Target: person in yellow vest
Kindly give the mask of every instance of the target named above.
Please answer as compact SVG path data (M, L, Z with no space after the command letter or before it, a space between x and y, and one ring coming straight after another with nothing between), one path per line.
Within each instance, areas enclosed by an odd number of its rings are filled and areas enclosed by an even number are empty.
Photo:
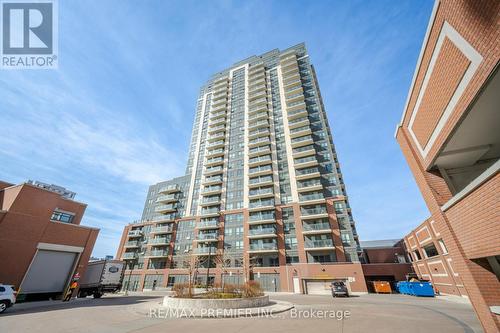
M69 289L66 294L63 300L63 302L68 301L70 301L74 290L78 287L78 285L77 281L73 281L70 286Z

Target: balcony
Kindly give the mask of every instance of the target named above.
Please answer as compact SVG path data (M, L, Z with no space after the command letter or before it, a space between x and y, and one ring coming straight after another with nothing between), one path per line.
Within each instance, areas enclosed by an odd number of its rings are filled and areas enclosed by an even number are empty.
M307 117L308 113L305 107L297 110L292 110L294 111L288 110L287 113L287 118L290 120L306 117Z
M300 147L294 148L292 151L292 155L294 158L298 158L308 156L317 154L315 148L313 144L310 145L308 145Z
M291 112L304 109L306 108L306 105L304 100L299 100L301 101L290 102L286 102L287 110L288 115Z
M323 185L321 183L319 178L315 178L317 179L313 179L302 181L298 181L297 184L297 191L300 192L305 192L323 189Z
M211 142L219 140L225 138L225 132L218 132L218 133L211 135L207 137L207 141Z
M253 84L249 86L249 94L256 93L254 92L261 91L266 91L266 85L264 81L262 80L258 80L260 81L256 84Z
M261 156L250 158L248 162L249 167L259 166L260 165L268 164L273 161L272 160L271 155L263 155L265 156Z
M227 101L228 100L224 98L221 98L217 99L212 99L212 110L214 110L218 107L222 105L226 105Z
M252 102L260 98L264 98L268 95L267 94L265 90L257 90L250 94L249 95L249 101Z
M208 129L208 133L211 134L212 134L225 131L226 127L224 124L222 125L214 126L210 126Z
M297 71L289 71L288 74L283 76L283 86L287 86L288 84L292 82L297 82L295 81L300 80L300 73Z
M292 89L296 89L297 87L301 87L302 83L301 79L300 78L292 81L288 81L287 84L284 84L284 88L285 90Z
M132 238L135 237L141 237L143 234L142 230L130 230L128 233L128 237Z
M311 135L305 135L307 136L296 137L298 138L293 138L291 141L292 148L294 148L309 145L314 143L313 139Z
M168 250L150 250L146 255L146 256L151 258L154 257L167 257L168 255Z
M271 153L271 149L269 145L267 146L256 147L249 149L249 157L253 157Z
M301 194L299 196L299 200L301 203L305 203L309 204L316 203L324 202L325 199L323 193L321 192L313 192L315 193Z
M205 166L211 166L222 165L224 162L224 158L222 157L218 157L214 158L206 159Z
M321 222L319 223L303 223L303 234L319 234L328 233L332 232L330 224L326 222Z
M213 142L207 145L207 148L219 148L224 147L225 143L224 139L219 141Z
M270 131L269 133L269 128L260 128L249 132L248 134L248 138L250 139L254 139L263 136L268 136L272 133Z
M157 245L155 246L164 245L169 245L171 240L169 237L160 237L158 238L153 238L148 241L148 244L151 245Z
M217 205L221 203L221 198L218 196L214 198L210 197L206 197L200 201L200 206L210 206Z
M262 224L275 223L275 217L274 210L271 212L261 212L250 214L248 224L251 225L258 224Z
M308 157L303 157L294 159L294 164L295 168L301 168L310 167L318 165L318 162L315 156L306 156Z
M139 247L141 246L141 242L137 241L127 241L126 243L125 241L124 248L134 248Z
M221 176L210 176L212 177L208 177L203 181L202 182L203 185L209 185L218 184L222 183L223 179L223 177Z
M314 178L319 178L320 174L320 173L317 167L313 167L313 168L300 169L296 170L296 179L298 180L302 180Z
M249 141L248 146L250 147L254 147L266 145L267 144L268 146L271 142L269 137L261 137L259 138L253 139ZM266 122L267 124L267 121Z
M272 176L263 176L265 177L260 176L262 177L250 178L249 181L249 185L248 183L249 188L253 188L265 185L271 185L274 183L273 180Z
M217 251L217 249L214 245L214 247L198 247L194 249L194 254L197 255L206 255L213 254L215 255Z
M163 234L172 233L173 231L173 227L167 226L160 226L158 227L152 228L151 231L152 234Z
M209 167L205 168L204 175L206 176L214 174L221 173L223 171L223 167L221 166L217 166L213 167Z
M218 229L219 227L219 220L217 219L211 219L209 220L201 221L196 225L197 229Z
M170 214L166 215L162 215L158 216L152 218L152 221L161 223L164 222L174 222L177 215L175 214Z
M249 115L248 122L250 127L251 126L257 124L258 121L268 119L269 115L267 108L266 110L253 113L254 114Z
M305 116L304 117L296 118L292 120L289 120L288 124L290 130L300 127L308 125L310 125L309 117Z
M250 201L249 206L249 211L253 211L268 210L274 208L274 199L269 199L267 200L262 200Z
M179 192L179 186L176 184L172 185L165 186L159 189L159 192L162 193L172 193Z
M301 207L301 213L302 219L306 219L321 218L328 217L328 213L327 212L326 207L321 208L317 208L307 209L303 207Z
M166 213L173 212L177 210L177 205L173 204L163 204L155 207L155 212L162 213Z
M274 191L273 187L267 187L265 188L255 189L251 189L249 192L249 198L255 199L259 198L270 197L274 196Z
M254 82L249 83L249 91L252 92L253 92L256 87L264 85L265 88L265 79L264 77L257 80L252 81Z
M218 241L218 237L219 237L218 233L198 233L197 237L196 237L195 241L200 242L206 241L207 242L214 242Z
M172 195L161 195L157 197L156 202L159 203L165 203L174 202L178 201L178 196L174 194L170 194Z
M258 243L256 244L250 244L248 252L250 253L254 253L273 252L278 252L277 243Z
M276 232L276 228L272 227L274 228L253 228L249 229L249 233L248 236L250 239L267 238L273 238L277 237Z
M208 186L203 189L202 193L204 196L221 193L222 189L222 186Z
M225 152L224 148L219 148L215 149L212 149L207 151L206 157L209 158L217 157L219 156L223 156Z
M220 214L220 210L219 207L215 207L217 208L209 208L211 209L206 208L202 208L201 211L201 216L218 216Z
M266 164L268 165L262 165L254 167L251 167L249 170L249 175L253 177L257 176L266 175L271 175L273 172L271 164Z
M335 249L335 247L332 240L330 239L314 240L310 240L306 239L304 243L304 249L307 250L318 250L331 249Z
M138 253L134 252L126 252L122 254L121 258L124 260L128 260L137 259L138 257Z
M210 127L215 126L221 125L226 123L226 118L224 117L220 117L222 118L218 118L211 120L209 125Z
M294 138L306 135L312 133L311 129L309 125L306 125L292 129L290 129L290 137L293 138Z
M224 108L224 111L215 112L210 115L209 122L210 120L210 125L213 125L217 119L223 118L225 120L227 114Z
M267 105L258 105L254 107L249 107L248 116L250 117L257 113L266 112L266 113L268 112L268 108Z

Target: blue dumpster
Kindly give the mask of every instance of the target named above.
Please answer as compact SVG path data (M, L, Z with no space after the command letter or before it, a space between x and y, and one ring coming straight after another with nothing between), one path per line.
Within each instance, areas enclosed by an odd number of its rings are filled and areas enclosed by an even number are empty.
M400 294L409 294L408 284L409 283L405 281L401 281L397 283L397 289Z
M434 297L435 295L433 287L431 282L408 282L409 287L411 296L412 295L417 296L430 297Z

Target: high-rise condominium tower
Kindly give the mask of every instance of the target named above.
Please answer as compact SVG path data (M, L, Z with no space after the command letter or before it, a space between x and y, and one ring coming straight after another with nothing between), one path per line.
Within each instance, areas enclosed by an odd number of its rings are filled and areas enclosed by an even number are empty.
M136 266L130 277L130 289L169 285L187 279L186 268L189 262L196 262L199 281L227 281L234 283L249 278L258 279L267 290L301 290L315 288L314 282L322 276L324 280L339 278L350 280L352 289L358 288L354 274L363 280L358 258L359 245L341 171L315 73L304 44L300 44L283 51L273 50L260 56L253 56L215 74L201 89L197 103L187 168L184 176L150 186L141 222L126 226L117 257L134 260ZM210 265L209 274L204 269Z

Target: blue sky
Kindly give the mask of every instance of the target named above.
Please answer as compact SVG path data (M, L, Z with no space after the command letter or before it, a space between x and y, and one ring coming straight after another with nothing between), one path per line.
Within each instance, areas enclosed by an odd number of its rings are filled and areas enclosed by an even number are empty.
M115 255L124 224L140 218L149 184L184 174L196 99L201 85L214 73L244 58L276 48L283 49L304 41L316 69L358 230L361 240L401 237L429 215L393 134L401 115L434 1L171 1L59 1L59 70L0 71L0 121L2 128L0 139L0 179L16 183L31 179L58 184L78 193L77 200L87 203L88 207L82 224L99 227L101 231L93 253L98 256Z

